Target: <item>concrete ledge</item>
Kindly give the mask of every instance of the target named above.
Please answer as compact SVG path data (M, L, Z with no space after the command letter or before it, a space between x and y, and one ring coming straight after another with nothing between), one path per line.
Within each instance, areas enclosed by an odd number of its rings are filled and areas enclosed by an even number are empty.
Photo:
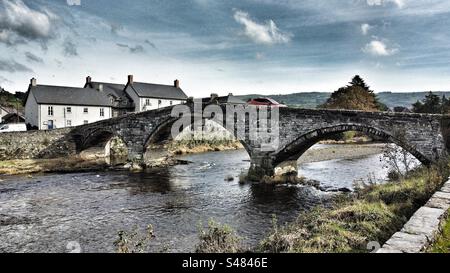
M377 253L417 253L425 251L430 245L434 243L436 239L442 231L442 226L446 219L448 211L450 207L450 180L445 183L441 190L435 193L425 206L419 209L404 226L401 231L393 235Z

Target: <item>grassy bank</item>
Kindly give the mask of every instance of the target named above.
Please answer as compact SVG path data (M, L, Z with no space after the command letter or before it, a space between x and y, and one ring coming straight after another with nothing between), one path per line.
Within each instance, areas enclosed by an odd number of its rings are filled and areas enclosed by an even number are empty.
M318 143L323 144L361 144L374 142L372 138L361 133L352 131L348 131L350 132L346 132L336 135L335 139L324 140Z
M26 174L48 172L67 172L86 171L100 169L106 167L105 159L84 159L80 157L70 157L68 158L45 159L25 160L18 160L0 161L0 175L13 175Z
M238 141L234 140L215 140L217 139L209 140L200 140L191 139L185 140L175 141L169 144L167 148L173 154L178 155L198 153L213 152L221 151L242 149L243 148L242 144Z
M319 207L311 211L302 213L295 222L283 227L274 227L273 231L260 244L260 251L267 252L333 253L346 252L367 252L367 244L374 241L382 244L401 228L418 208L425 204L431 196L445 181L449 174L449 162L433 165L431 168L422 167L413 172L406 178L400 181L395 181L382 185L370 185L358 190L354 195L338 198L330 208Z
M431 248L429 252L434 253L450 253L450 217L447 220L446 224L444 226L442 235L439 238L436 242ZM449 214L450 216L450 211L449 210Z

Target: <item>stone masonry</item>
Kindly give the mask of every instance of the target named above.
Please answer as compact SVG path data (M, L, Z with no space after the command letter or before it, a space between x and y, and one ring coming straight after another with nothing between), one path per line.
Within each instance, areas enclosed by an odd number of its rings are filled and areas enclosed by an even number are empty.
M76 154L76 144L71 140L70 133L71 129L65 128L67 129L60 129L49 131L34 131L26 132L6 133L0 134L0 160L23 159L49 158L60 157Z
M447 216L450 205L450 181L448 181L440 191L436 192L426 205L418 210L406 224L401 231L393 235L377 253L417 253L426 251L429 246L433 244L442 230L442 226Z

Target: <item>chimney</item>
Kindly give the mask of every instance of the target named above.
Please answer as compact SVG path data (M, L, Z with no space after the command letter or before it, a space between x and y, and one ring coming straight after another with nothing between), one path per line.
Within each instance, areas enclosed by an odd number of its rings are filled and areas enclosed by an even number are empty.
M32 78L30 82L31 86L37 86L37 82L35 78Z
M180 88L179 80L178 79L174 81L174 87L176 88Z
M233 93L229 93L228 96L234 96Z
M86 84L90 84L92 82L92 78L89 76L87 77L86 78Z
M134 80L133 79L133 75L128 75L128 84L133 84Z
M212 93L211 96L211 101L212 101L218 98L219 97L218 94L214 93Z
M98 91L103 92L103 86L104 88L103 84L99 84L98 87Z

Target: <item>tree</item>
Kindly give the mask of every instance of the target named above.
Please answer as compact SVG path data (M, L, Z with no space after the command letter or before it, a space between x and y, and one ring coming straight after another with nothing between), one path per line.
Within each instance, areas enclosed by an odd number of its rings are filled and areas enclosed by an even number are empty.
M416 160L408 151L401 147L395 144L387 142L383 150L383 154L382 161L384 165L383 167L388 170L388 176L391 181L401 180L406 177L409 173L416 165ZM406 143L407 141L405 137L406 134L405 131L394 130L394 137L401 142Z
M378 102L377 98L375 94L360 76L356 75L349 84L348 86L340 88L332 94L325 104L321 106L322 108L333 109L363 110L366 111L383 111L388 109L383 103Z
M417 101L417 102L413 104L413 112L418 113L427 113L436 114L443 113L446 107L447 109L449 102L448 101L444 96L441 102L441 100L439 96L434 94L430 91L422 101ZM442 101L445 103L445 105L443 105Z
M362 88L368 92L370 93L374 93L373 92L370 88L365 82L359 75L355 75L352 80L349 84L351 85L349 86L358 86Z

